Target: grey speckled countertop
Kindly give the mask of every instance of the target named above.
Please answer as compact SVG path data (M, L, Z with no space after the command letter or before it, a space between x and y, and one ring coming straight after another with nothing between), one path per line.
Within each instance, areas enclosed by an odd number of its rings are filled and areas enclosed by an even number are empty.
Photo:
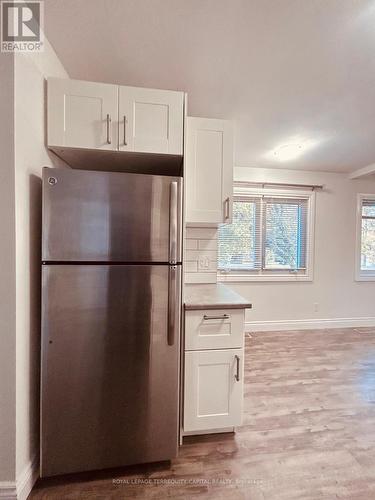
M223 284L187 284L184 288L184 305L186 310L220 309L224 308L237 309L242 309L251 308L252 304L247 300Z

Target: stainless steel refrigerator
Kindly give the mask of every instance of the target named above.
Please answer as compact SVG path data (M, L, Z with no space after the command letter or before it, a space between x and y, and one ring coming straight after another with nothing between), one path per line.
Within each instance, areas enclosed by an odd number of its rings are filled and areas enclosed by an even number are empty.
M180 344L182 178L176 177L44 168L43 175L42 295L41 449L41 477L148 462L169 460L176 456L178 447L179 368Z

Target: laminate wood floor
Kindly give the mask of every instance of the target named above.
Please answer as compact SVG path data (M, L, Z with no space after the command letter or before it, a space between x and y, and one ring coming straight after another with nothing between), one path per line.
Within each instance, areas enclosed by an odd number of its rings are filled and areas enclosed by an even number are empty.
M31 500L52 499L163 499L167 498L190 499L196 498L219 499L284 500L331 500L335 499L370 500L375 499L375 329L346 329L253 333L246 341L244 423L237 433L185 438L179 457L170 464L135 467L119 470L39 481L30 496Z

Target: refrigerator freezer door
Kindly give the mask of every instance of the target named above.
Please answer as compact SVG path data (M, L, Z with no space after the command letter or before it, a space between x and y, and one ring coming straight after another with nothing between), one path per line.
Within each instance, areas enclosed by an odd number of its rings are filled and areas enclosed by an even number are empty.
M181 231L182 195L181 178L173 177L110 172L99 172L65 169L43 168L43 226L42 261L99 262L171 262L170 251L175 248L174 260L181 263Z
M176 456L178 444L179 362L179 325L177 320L173 345L168 340L168 311L169 265L44 265L42 269L43 296L42 327L41 447L41 477L147 462L168 460ZM176 310L180 310L180 295L177 291ZM177 281L181 280L181 266L177 266Z

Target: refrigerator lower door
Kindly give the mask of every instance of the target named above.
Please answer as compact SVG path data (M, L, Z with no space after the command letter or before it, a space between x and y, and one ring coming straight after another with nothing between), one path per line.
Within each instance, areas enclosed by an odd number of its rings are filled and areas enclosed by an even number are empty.
M42 270L43 291L42 326L41 446L41 477L147 462L168 460L176 456L178 447L179 358L179 320L175 321L177 330L172 344L168 326L169 311L170 269L167 265L45 265ZM180 293L176 298L176 315L180 309ZM177 266L177 279L181 282L180 266Z

